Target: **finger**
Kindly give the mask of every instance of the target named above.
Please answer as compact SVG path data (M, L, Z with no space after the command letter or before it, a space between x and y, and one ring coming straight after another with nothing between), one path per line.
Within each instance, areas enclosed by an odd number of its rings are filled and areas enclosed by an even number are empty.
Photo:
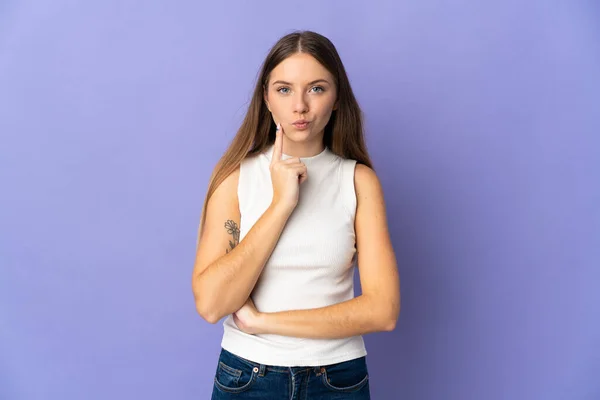
M307 173L306 171L302 173L301 173L299 177L299 184L301 184L305 181L307 180L308 176L307 177Z
M296 171L297 170L305 170L306 168L306 166L304 164L300 163L296 163L292 164L289 164L285 165L285 169L288 169Z
M300 170L306 170L307 168L305 164L301 163L294 163L284 164L285 161L281 163L284 167L284 169L295 170L293 171Z
M292 157L282 161L283 164L294 164L301 163L301 162L300 158L296 157Z
M305 164L301 162L294 162L288 163L284 162L287 160L285 160L281 162L281 164L285 169L289 168L290 169L294 169L302 168L306 169L306 164Z
M278 122L277 126L275 142L274 145L271 163L272 164L275 162L281 161L282 155L282 142L283 144L281 126Z
M299 166L290 167L290 169L294 170L294 171L297 175L299 177L302 175L307 175L307 169L305 165L297 165Z

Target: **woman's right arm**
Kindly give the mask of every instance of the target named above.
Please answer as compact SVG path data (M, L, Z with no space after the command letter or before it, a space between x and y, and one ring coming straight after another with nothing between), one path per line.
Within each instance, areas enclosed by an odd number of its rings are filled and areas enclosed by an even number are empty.
M299 199L299 186L308 178L306 166L297 157L282 161L283 147L283 131L278 124L271 163L269 167L273 189L273 196L271 204L253 226L239 244L229 245L233 236L228 232L240 226L240 214L237 193L239 178L239 168L222 182L208 200L205 223L197 250L192 280L192 285L197 311L207 322L216 323L223 317L239 310L244 304L250 295L285 226Z
M239 237L240 215L237 196L237 189L239 174L239 169L224 180L209 199L206 211L206 219L202 236L197 249L192 281L192 285L197 311L208 323L216 323L223 317L233 313L241 308L250 295L260 275L278 240L290 214L289 210L274 203L266 210L249 231L242 241L237 245L236 241Z

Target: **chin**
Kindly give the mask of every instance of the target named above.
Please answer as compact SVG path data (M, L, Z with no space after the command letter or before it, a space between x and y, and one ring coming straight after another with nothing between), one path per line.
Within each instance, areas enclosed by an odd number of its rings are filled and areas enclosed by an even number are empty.
M287 134L289 140L296 142L308 142L312 139L313 139L314 135L311 134L310 130L305 130L307 131L295 131L290 134L285 133Z
M314 135L311 134L312 129L308 129L301 131L295 129L291 129L291 130L285 132L286 136L290 139L295 140L304 140L309 138Z

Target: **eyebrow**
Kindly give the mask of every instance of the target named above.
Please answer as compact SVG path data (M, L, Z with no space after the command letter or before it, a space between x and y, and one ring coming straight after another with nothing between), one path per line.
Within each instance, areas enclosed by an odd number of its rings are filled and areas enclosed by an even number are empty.
M325 79L318 79L308 83L310 84L307 85L312 85L316 83L323 82L329 84L331 83ZM280 80L276 80L278 81L273 82L273 85L280 84L284 84L292 86L293 85L289 82Z

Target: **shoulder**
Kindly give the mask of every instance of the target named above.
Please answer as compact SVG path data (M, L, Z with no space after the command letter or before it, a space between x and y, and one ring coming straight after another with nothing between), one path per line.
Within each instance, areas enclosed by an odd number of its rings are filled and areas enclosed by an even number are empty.
M240 175L240 166L238 165L235 169L224 178L223 181L219 183L214 192L213 195L220 200L222 200L226 197L229 197L237 201L237 191Z
M356 164L355 171L355 180L366 181L378 180L377 176L374 170L366 165L357 162Z
M363 164L357 163L355 169L354 178L354 182L357 198L368 196L381 196L382 189L380 181L377 175L373 169Z

